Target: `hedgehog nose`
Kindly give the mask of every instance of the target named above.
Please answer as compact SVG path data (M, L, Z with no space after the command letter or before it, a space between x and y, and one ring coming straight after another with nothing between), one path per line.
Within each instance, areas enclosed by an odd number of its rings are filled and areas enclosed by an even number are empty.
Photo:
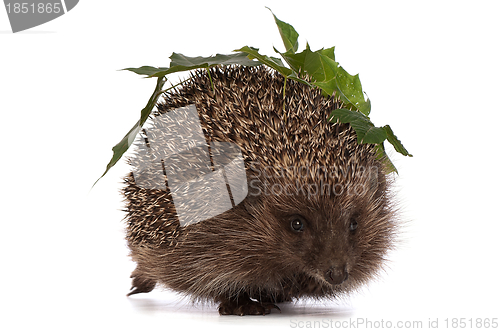
M333 285L335 285L342 284L348 277L347 267L344 265L342 266L336 266L332 267L326 272L325 277L326 280Z

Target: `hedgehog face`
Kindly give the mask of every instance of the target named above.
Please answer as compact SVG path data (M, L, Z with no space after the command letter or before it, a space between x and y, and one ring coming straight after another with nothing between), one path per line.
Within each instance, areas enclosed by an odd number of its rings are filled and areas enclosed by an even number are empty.
M348 279L349 274L356 262L356 246L357 220L350 221L345 218L330 199L323 199L322 205L307 198L294 197L288 200L288 203L302 201L303 203L285 212L282 207L275 206L275 216L283 230L281 233L282 247L288 257L283 259L294 262L293 273L299 272L310 277L320 285L327 286L340 285Z
M264 234L274 233L272 246L278 254L272 257L278 261L274 266L282 268L282 273L289 279L304 277L308 279L306 288L324 291L324 287L342 291L361 285L380 268L392 238L393 228L387 209L387 200L385 196L385 177L381 177L382 181L378 182L378 174L355 177L345 185L357 187L356 191L337 194L323 186L323 191L315 191L277 190L279 186L291 188L292 179L284 178L267 183L261 191L258 199L250 199L247 204L249 212L256 209L261 213L254 214L262 228L270 229ZM291 262L285 270L279 261ZM316 181L308 185L319 185ZM271 261L267 266L273 266Z
M344 220L332 220L328 213L321 211L309 211L305 210L301 214L294 212L292 214L284 213L279 217L282 221L284 228L289 228L286 238L287 246L292 249L290 254L295 256L297 263L297 267L301 266L306 273L320 282L325 282L333 285L337 285L341 284L348 279L349 272L354 262L353 255L355 248L353 233L356 231L350 231L349 225L345 225Z

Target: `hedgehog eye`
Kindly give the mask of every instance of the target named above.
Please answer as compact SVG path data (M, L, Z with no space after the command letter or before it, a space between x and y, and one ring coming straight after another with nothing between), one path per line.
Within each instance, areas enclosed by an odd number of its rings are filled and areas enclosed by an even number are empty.
M353 232L357 229L358 225L357 221L355 220L351 220L349 227L349 229L352 233Z
M297 232L301 232L303 230L304 226L304 220L303 218L298 216L294 216L291 221L291 224L290 224L293 231Z

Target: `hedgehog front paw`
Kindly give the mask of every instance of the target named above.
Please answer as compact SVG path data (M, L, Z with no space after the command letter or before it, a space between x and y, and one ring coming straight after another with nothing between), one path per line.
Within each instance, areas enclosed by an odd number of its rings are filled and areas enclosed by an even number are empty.
M248 315L263 315L270 314L273 308L278 310L281 312L280 308L273 303L260 302L250 299L246 294L236 299L228 299L222 300L219 306L219 315L237 315L241 316Z

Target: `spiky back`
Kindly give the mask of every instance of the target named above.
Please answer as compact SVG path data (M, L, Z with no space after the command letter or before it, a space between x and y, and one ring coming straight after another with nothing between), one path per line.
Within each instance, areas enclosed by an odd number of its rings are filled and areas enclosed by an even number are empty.
M284 80L283 76L262 66L258 67L231 66L210 68L210 74L213 84L213 91L207 70L199 70L192 73L191 79L166 94L163 102L158 105L157 116L178 108L192 104L196 105L205 137L208 142L214 141L235 143L240 147L248 171L253 163L263 168L276 170L297 169L303 166L308 168L309 177L325 176L324 172L333 172L333 178L347 182L360 166L372 164L375 158L373 146L357 144L355 135L350 126L330 123L326 120L331 111L342 106L338 99L332 98L328 99L322 96L320 90L311 88L303 84L290 80L286 82L285 96L283 96ZM126 208L128 225L127 238L132 245L169 246L176 243L176 239L183 231L179 224L169 190L159 190L143 188L136 185L132 174L126 177L126 186L124 192L127 202ZM317 179L300 177L300 181L316 181ZM298 178L299 174L288 174L291 180ZM143 135L140 139L147 143L147 137ZM328 164L328 170L321 169Z

